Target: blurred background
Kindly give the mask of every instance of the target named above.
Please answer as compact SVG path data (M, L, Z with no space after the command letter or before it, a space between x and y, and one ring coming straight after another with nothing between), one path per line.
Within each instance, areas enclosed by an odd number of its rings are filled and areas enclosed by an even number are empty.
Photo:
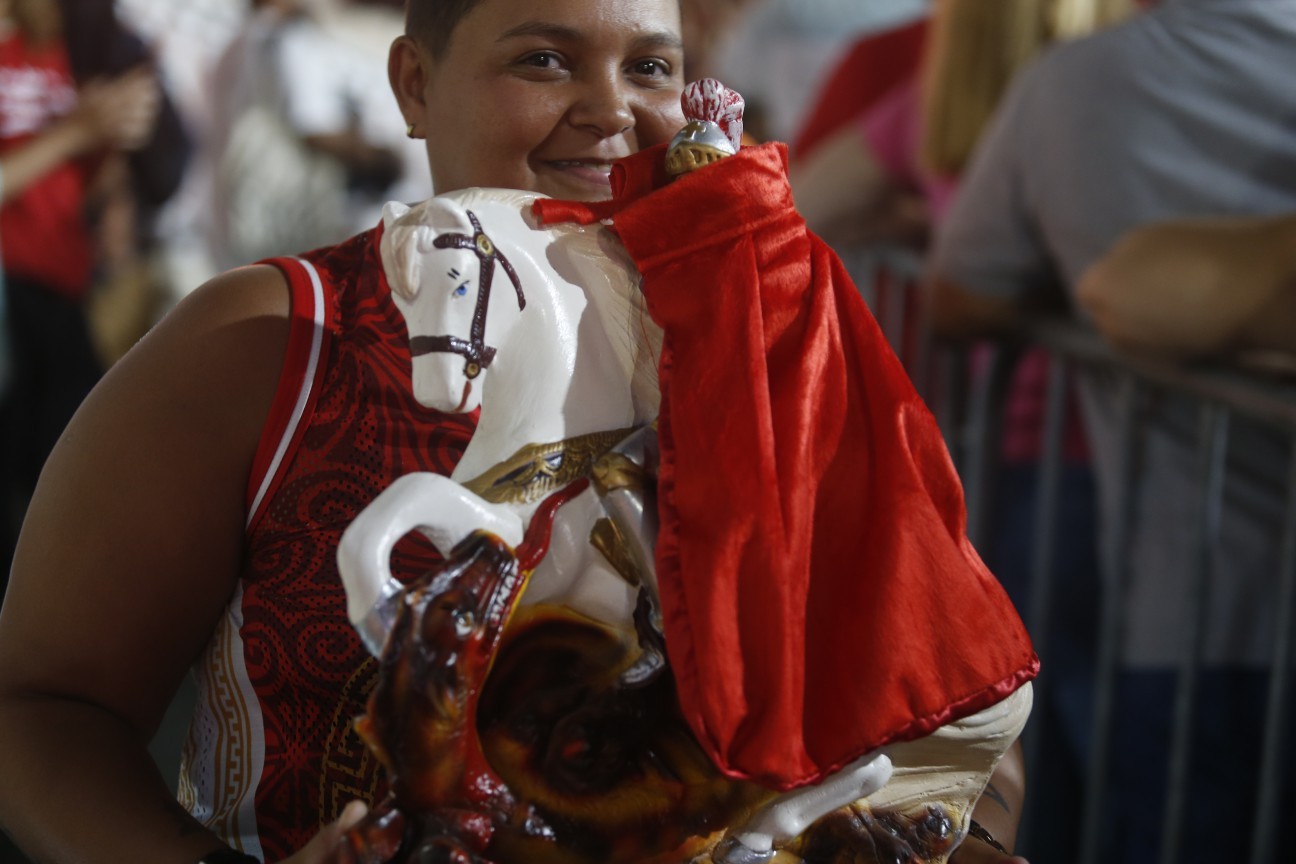
M1261 329L1253 319L1296 288L1296 82L1275 57L1296 55L1296 5L1276 0L1252 15L1220 11L1229 0L934 0L682 0L689 78L718 77L745 96L750 137L789 144L794 199L807 222L844 260L874 315L938 419L967 489L970 537L1026 618L1045 664L1026 741L1030 785L1018 851L1037 862L1296 861L1278 827L1296 817L1296 772L1290 738L1296 584L1296 320ZM4 165L4 313L0 455L6 464L0 528L8 553L47 448L93 381L188 291L229 267L329 244L374 225L386 200L419 201L433 191L420 141L409 141L385 79L386 48L403 27L400 0L0 0L4 45L54 45L62 54L36 54L42 77L23 79L12 46L0 74L0 156L41 141L56 155L30 177L18 163ZM184 693L154 743L159 764L173 778L188 713ZM90 154L96 170L59 179L61 167ZM0 862L23 861L0 836Z

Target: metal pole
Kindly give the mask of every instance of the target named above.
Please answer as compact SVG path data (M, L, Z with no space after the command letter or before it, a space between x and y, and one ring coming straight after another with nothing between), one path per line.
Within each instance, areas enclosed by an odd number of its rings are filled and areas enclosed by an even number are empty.
M1276 636L1272 661L1257 803L1257 813L1253 833L1251 863L1256 864L1269 864L1277 859L1279 808L1286 742L1290 732L1288 696L1291 685L1289 670L1292 665L1293 634L1296 629L1296 438L1293 438L1290 458L1287 508L1282 541L1282 567L1278 592Z
M1124 624L1125 595L1128 578L1130 541L1138 479L1136 468L1139 432L1136 420L1140 386L1132 374L1125 373L1119 382L1119 447L1117 477L1120 491L1112 523L1105 526L1108 541L1102 549L1105 579L1100 623L1093 718L1093 748L1083 813L1080 864L1099 864L1104 820L1103 812L1111 753L1117 671Z
M1046 664L1048 653L1049 627L1053 581L1053 563L1061 480L1063 439L1068 381L1066 360L1053 353L1050 358L1041 462L1030 577L1030 605L1027 617L1028 628L1037 651ZM1042 740L1039 723L1026 725L1023 745L1027 776L1037 776ZM1045 704L1048 675L1042 675L1034 683L1036 704ZM1032 824L1028 819L1021 827L1018 843L1021 848L1029 850Z
M1218 544L1222 514L1229 422L1229 412L1219 405L1208 403L1202 406L1199 446L1200 509L1196 543L1196 558L1186 590L1189 603L1185 625L1185 646L1177 684L1171 734L1166 803L1163 826L1160 861L1164 864L1176 864L1180 861L1190 774L1194 706L1203 651L1210 589L1211 557Z
M984 550L992 523L988 517L994 498L994 472L998 465L1005 397L1012 378L1019 352L1015 346L993 345L991 360L980 379L976 381L968 424L963 433L963 444L966 456L964 482L968 510L967 535L976 549Z

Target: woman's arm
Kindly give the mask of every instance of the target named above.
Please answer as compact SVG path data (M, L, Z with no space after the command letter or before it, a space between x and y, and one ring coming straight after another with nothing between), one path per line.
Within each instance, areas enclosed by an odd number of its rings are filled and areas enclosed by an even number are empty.
M243 543L245 487L255 449L272 400L287 344L288 290L282 276L271 268L248 268L217 278L185 300L109 372L76 414L46 464L25 521L0 622L0 807L0 824L29 855L43 861L181 864L198 859L220 843L180 810L145 749L182 677L204 647L235 586Z
M947 277L938 274L928 277L924 287L928 325L937 337L956 343L964 343L977 339L996 336L1009 332L1019 325L1025 313L1021 302L1013 298L986 295L971 291Z
M792 165L789 177L797 210L812 231L832 243L855 243L869 240L866 224L877 219L883 200L892 187L891 180L870 147L858 123L851 123L828 139L803 160Z
M1157 224L1135 230L1121 239L1110 252L1087 270L1078 284L1078 298L1101 332L1118 346L1173 355L1192 356L1248 349L1296 350L1296 214L1276 218L1195 220Z

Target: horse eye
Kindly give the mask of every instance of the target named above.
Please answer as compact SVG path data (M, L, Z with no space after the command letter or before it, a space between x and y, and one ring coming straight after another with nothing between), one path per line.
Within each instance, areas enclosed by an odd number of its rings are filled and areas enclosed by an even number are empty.
M466 281L455 288L453 294L457 297L466 296L468 283Z

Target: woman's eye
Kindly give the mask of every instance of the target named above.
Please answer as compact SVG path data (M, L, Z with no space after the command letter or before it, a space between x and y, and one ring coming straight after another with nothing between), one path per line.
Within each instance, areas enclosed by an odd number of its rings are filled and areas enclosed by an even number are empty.
M525 65L531 66L542 69L557 69L561 67L561 58L557 53L550 51L539 51L524 57L521 62Z
M453 295L457 297L461 297L466 295L469 283L465 282L456 287L453 291Z
M653 59L636 61L630 68L636 74L648 77L668 77L670 74L670 69L668 65L661 60Z

